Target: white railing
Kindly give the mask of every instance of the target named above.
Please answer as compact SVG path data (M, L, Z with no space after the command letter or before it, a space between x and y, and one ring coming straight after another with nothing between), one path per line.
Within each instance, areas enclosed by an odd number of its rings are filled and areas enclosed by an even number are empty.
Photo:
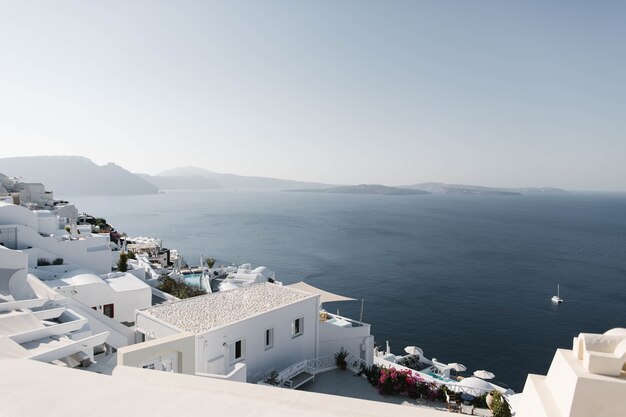
M359 373L360 372L364 369L368 367L367 362L359 357L354 355L350 353L349 352L346 358L347 366L347 368L350 370L355 373Z
M477 397L488 393L494 389L497 390L506 396L509 391L505 388L492 384L494 387L487 389L470 387L459 385L459 383L448 381L444 381L422 372L385 360L381 358L375 357L373 362L378 366L386 368L393 367L397 369L408 370L412 372L416 376L428 383L434 383L438 386L444 385L449 389L457 393L466 393Z
M323 312L322 314L325 314L325 319L320 321L324 322L328 320L331 320L328 324L334 324L336 323L332 323L331 319L335 319L339 321L340 322L346 322L350 323L351 327L360 327L366 325L366 324L356 320L336 314L327 312ZM322 317L321 315L320 318Z
M319 373L323 371L333 369L336 365L335 360L333 355L324 356L309 360L307 362L308 367L314 370L314 373Z
M308 366L308 360L305 360L292 365L279 373L278 378L280 385L287 386L290 388L293 388L292 378L304 372L314 374L315 370L314 368Z

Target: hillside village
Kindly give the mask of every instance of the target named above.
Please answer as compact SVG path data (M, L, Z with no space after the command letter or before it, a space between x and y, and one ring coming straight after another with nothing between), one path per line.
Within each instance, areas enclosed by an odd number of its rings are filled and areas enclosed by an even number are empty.
M150 399L170 391L187 393L186 403L159 401L159 416L180 406L179 413L200 414L207 401L220 404L216 409L248 413L259 406L263 415L290 415L314 404L321 404L325 415L371 415L377 413L435 416L448 411L492 416L510 409L518 416L590 415L600 408L604 416L618 416L624 411L619 401L607 402L601 394L611 392L611 398L625 397L626 329L613 329L602 335L581 334L573 339L572 350L558 349L547 377L530 375L521 395L488 382L488 377L453 378L454 365L428 360L419 349L406 349L407 355L394 355L388 346L382 350L375 342L369 323L325 311L324 303L352 300L302 283L282 285L266 267L215 268L210 261L191 267L175 249L165 248L157 238L128 237L100 218L80 212L70 201L59 200L40 183L23 182L20 178L0 174L0 363L2 392L11 392L12 400L2 397L3 409L11 415L25 415L38 409L25 398L41 386L68 381L80 386L74 402L82 407L94 406L83 392L97 391L109 401L95 415L124 410L136 412ZM203 289L197 295L183 300L158 288L164 277ZM61 415L68 411L69 404L48 392L46 414ZM484 403L489 395L496 400L495 406ZM33 381L25 386L23 374L27 373ZM127 389L123 401L114 392ZM328 398L329 385L336 395ZM351 387L347 394L338 387Z

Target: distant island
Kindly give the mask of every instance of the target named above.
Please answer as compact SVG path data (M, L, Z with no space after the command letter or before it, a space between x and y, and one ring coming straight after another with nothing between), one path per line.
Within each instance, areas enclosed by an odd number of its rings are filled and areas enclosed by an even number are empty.
M331 186L327 184L273 178L267 177L246 176L231 174L218 173L202 168L190 166L167 170L157 175L152 176L139 173L140 177L163 190L185 189L192 190L227 189L270 190L277 190L299 188L303 189L327 187Z
M427 191L433 194L458 194L481 195L513 195L534 194L543 193L541 194L556 193L566 193L567 191L561 189L550 187L491 187L457 184L449 184L432 182L421 183L400 187L403 188Z
M567 193L563 189L548 187L491 187L433 182L419 183L410 185L388 186L377 184L345 185L329 184L263 177L218 173L202 168L189 166L167 170L157 175L135 174L113 163L100 166L83 156L35 156L25 157L0 158L0 171L21 177L27 182L42 182L61 195L125 195L154 194L164 190L195 190L200 191L226 189L351 194L392 195L446 194L465 195L501 195L546 194Z
M431 194L431 192L415 189L392 187L376 184L359 184L361 185L349 186L343 186L327 188L307 189L298 189L284 190L282 191L295 192L324 193L349 194L363 194L386 195L416 195Z

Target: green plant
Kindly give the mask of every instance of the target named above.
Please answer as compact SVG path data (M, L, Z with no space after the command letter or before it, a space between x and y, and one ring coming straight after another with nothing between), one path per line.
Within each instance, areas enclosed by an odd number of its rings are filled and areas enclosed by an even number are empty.
M511 411L509 405L500 392L494 390L491 393L493 397L492 409L493 417L511 417Z
M346 359L348 355L348 354L347 350L346 352L342 346L340 350L340 351L335 354L334 358L337 366L341 369L346 369L347 365L347 363Z
M269 376L265 378L264 382L271 385L278 386L280 383L278 379L278 372L273 370Z
M127 259L128 261L128 256L127 254L122 252L117 263L117 270L120 272L126 272L128 268Z
M183 279L177 280L167 275L163 275L159 278L157 288L162 291L172 295L180 299L188 298L206 294L206 291L200 288L187 284Z
M47 266L51 264L49 260L46 258L38 258L37 262L37 266Z
M380 377L380 372L381 368L377 365L374 364L370 367L365 366L367 365L362 364L361 366L360 373L365 375L368 381L372 386L376 386Z
M472 402L472 406L473 405L478 408L487 408L486 398L487 394L483 394L483 395L476 397L475 398Z
M209 258L205 261L209 269L213 268L214 264L215 264L216 260L215 258Z
M134 259L132 260L136 259L136 256L134 252L132 251L128 251L127 255L128 259Z
M63 265L64 260L62 259L64 258L56 258L52 263L52 265Z

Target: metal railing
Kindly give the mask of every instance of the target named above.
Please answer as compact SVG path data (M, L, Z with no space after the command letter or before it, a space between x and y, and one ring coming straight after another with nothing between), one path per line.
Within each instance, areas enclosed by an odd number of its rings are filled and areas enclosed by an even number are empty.
M349 352L346 358L347 366L347 368L350 370L355 373L359 373L360 372L364 369L368 367L367 362L359 357L354 355L350 353Z
M314 373L318 373L321 371L331 369L336 366L335 360L333 355L328 355L312 359L307 361L307 365L314 370Z
M336 314L327 312L323 312L323 313L320 314L320 318L321 322L325 322L333 318L338 320L345 321L351 324L351 327L360 327L366 325L366 323L363 323L353 319ZM325 319L322 319L322 314L325 316ZM329 324L333 324L332 321L331 323L327 323Z
M293 384L292 379L296 376L304 372L314 374L315 369L308 365L309 360L303 360L303 361L296 363L285 369L278 374L278 380L281 386L286 386L293 389Z

